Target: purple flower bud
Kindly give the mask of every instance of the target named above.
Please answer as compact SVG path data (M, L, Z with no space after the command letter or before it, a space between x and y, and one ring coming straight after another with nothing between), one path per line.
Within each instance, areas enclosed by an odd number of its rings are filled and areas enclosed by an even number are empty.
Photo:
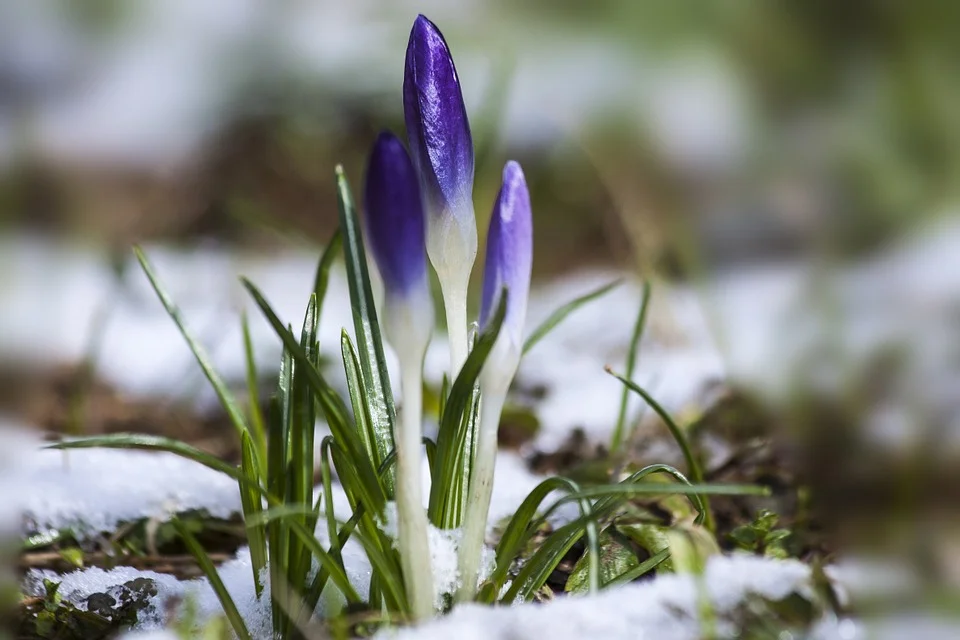
M523 330L530 284L532 257L532 216L529 195L522 169L516 161L509 161L504 167L502 185L495 202L488 234L480 319L481 327L485 326L496 309L501 291L505 287L507 291L506 315L501 330L501 337L507 337L517 351L517 358L522 347Z
M425 247L424 215L417 176L412 163L401 141L391 132L381 132L374 145L368 163L365 188L365 202L368 240L382 278L387 296L409 297L411 293L428 289Z
M452 56L442 34L434 24L423 15L419 15L413 25L407 47L403 88L405 120L411 155L420 176L429 216L437 216L449 213L458 214L466 208L472 216L472 206L464 208L463 203L471 201L474 175L474 152L472 139L458 77Z

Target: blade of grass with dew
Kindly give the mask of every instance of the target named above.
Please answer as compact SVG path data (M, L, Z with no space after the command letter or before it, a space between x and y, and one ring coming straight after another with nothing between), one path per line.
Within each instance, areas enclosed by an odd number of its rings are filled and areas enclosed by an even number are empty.
M639 346L644 332L651 293L651 286L649 280L644 280L642 287L642 297L639 311L631 337L627 356L625 378L632 379L635 368ZM629 389L624 388L622 392L617 421L614 430L611 445L611 453L619 451L623 443L629 400Z
M294 534L314 556L322 567L326 568L332 581L341 592L350 604L359 604L362 600L350 582L341 563L336 560L322 545L312 532L307 529L301 521L303 515L310 512L310 508L304 509L302 505L285 505L267 510L260 515L260 519L265 522L276 520L285 520L288 527Z
M246 535L250 551L251 565L257 598L262 594L261 574L267 563L267 551L265 527L261 523L246 527ZM249 480L259 482L261 475L250 434L244 433L241 438L241 471ZM240 489L242 510L245 523L252 522L262 510L262 503L261 496L257 491L241 485Z
M465 434L462 446L458 447L454 464L453 485L447 489L446 519L450 527L458 527L462 522L467 510L467 501L469 497L469 485L473 470L472 465L475 457L474 446L478 436L480 392L479 385L475 385L472 391L466 411L462 413L460 431Z
M248 430L243 415L235 398L214 368L206 351L187 328L181 316L180 310L174 303L160 281L148 259L140 247L135 247L134 252L146 276L165 309L177 327L214 390L235 429L240 434Z
M101 436L94 436L51 444L44 447L46 449L64 450L71 449L100 448L142 450L171 453L198 463L211 469L225 474L247 487L253 488L266 497L270 496L258 483L250 480L236 467L222 460L182 442L170 438L141 434L132 434L120 433Z
M495 600L506 580L512 562L522 550L534 532L532 525L542 502L553 492L565 489L570 490L571 481L561 477L551 477L538 484L526 497L509 521L496 548L495 567L486 584L477 598L480 602L491 603Z
M288 435L286 416L288 412L293 362L289 351L284 349L282 354L276 395L271 399L269 407L268 456L268 488L273 495L286 496ZM286 523L280 519L266 523L269 558L269 570L272 594L278 584L284 584L288 554L288 535ZM291 623L278 593L271 601L272 620L274 637L282 638Z
M343 235L344 255L362 376L367 392L371 426L376 438L372 453L374 468L378 466L394 447L393 435L396 413L370 281L360 225L343 168L339 164L336 169L340 224ZM392 497L394 484L391 473L385 480L388 497Z
M632 381L607 367L606 371L621 382L628 389L638 394L663 421L680 448L686 464L688 468L688 472L693 482L699 484L703 483L704 475L699 462L694 455L685 434L669 413L644 389ZM708 530L714 531L715 527L710 509L707 502L705 520L704 524Z
M737 494L767 494L763 487L735 485L693 485L678 471L668 465L651 465L633 474L621 483L583 489L567 494L552 504L539 518L533 519L532 514L548 492L549 485L537 488L528 498L531 502L521 506L518 529L509 532L509 543L513 548L503 550L508 564L530 536L551 513L565 503L600 498L593 506L593 513L582 513L581 517L555 531L526 563L501 602L511 603L517 598L528 600L539 589L565 554L587 530L588 524L611 512L625 500L636 495L667 494L680 494L689 495L699 513L697 521L701 520L704 513L704 505L699 494L712 493ZM671 475L681 483L677 485L649 484L635 484L648 475L659 472ZM525 521L531 523L524 527L519 527ZM495 578L503 580L498 572Z
M313 448L315 427L313 394L305 376L300 372L305 368L294 363L292 378L291 413L289 425L289 454L286 504L303 506L304 510L298 521L301 526L312 531L314 523L311 516L313 477ZM287 583L300 593L306 588L306 581L311 565L308 550L296 534L289 542L287 574ZM316 336L315 332L317 304L315 294L311 294L302 327L300 345L307 359L313 364L316 354Z
M367 402L366 388L361 377L360 365L356 350L346 331L342 329L341 336L341 351L348 393L350 399L358 434L371 460L375 460L376 438ZM383 488L387 494L387 487Z
M362 504L353 514L349 520L341 527L334 542L332 542L329 553L336 558L334 555L335 548L338 552L344 547L356 528L363 514ZM315 609L330 576L329 571L321 565L305 597L306 606L311 610ZM342 566L342 559L339 561Z
M482 601L492 603L500 591L506 579L509 568L514 558L520 553L539 525L532 525L538 509L545 498L555 491L574 493L580 490L579 485L571 480L560 477L554 477L541 482L525 499L508 524L496 549L496 563L494 571L489 580L489 587L482 597ZM588 500L581 500L579 505L584 531L588 538L587 550L589 566L589 578L590 592L595 593L600 589L599 576L600 553L598 532L592 506Z
M225 587L210 557L196 539L179 520L173 519L171 523L196 561L201 571L208 580L212 589L215 593L234 631L240 640L252 640L250 633L234 601Z
M556 310L542 323L530 333L523 346L523 353L525 354L547 335L570 314L589 302L602 296L621 284L622 280L618 279L600 287L567 303Z
M246 369L246 378L248 398L248 413L250 417L250 429L254 437L253 443L256 448L256 456L261 470L264 474L260 479L265 481L267 453L266 429L259 401L259 381L247 315L244 311L241 316L241 322Z
M381 594L386 602L396 611L409 612L398 555L394 551L392 541L383 536L381 528L368 511L364 510L358 524L356 534L370 561L372 570L379 578L377 585L382 588ZM356 476L356 471L345 451L335 447L331 449L331 457L351 505L355 512L364 506L363 498L358 499L358 492L353 489L359 482ZM385 462L378 471L378 475L386 476L386 472L390 467Z
M453 506L463 502L469 485L470 461L458 465L458 456L463 456L468 432L467 421L463 420L464 411L472 400L478 376L496 340L505 316L506 296L501 296L498 306L486 329L480 336L460 371L452 387L444 409L438 434L435 458L436 467L432 472L433 481L430 492L428 515L433 524L441 528L454 528L460 525L459 521L453 519ZM453 487L460 487L457 492ZM460 477L459 485L456 476Z
M500 602L509 603L519 601L529 601L545 582L563 558L584 533L584 523L575 521L559 528L547 537L544 542L524 565L503 597Z
M291 332L285 328L267 301L255 286L245 278L240 280L251 295L286 348L306 376L317 397L318 403L335 438L344 448L345 455L350 459L359 479L358 488L364 503L378 515L382 514L386 499L381 489L381 485L372 462L368 457L341 397L333 390L307 356Z
M323 510L324 514L328 538L330 542L329 553L332 558L342 566L343 564L340 537L337 530L337 524L333 504L332 478L330 456L329 452L332 447L337 446L333 436L327 436L322 439L320 447L321 495L314 510L316 512ZM311 610L315 609L328 576L321 576L322 572L318 572L305 594L306 605Z

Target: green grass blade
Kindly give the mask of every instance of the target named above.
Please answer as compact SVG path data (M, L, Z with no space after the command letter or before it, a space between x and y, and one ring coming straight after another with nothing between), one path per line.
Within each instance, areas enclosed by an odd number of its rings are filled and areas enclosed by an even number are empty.
M243 414L235 398L214 368L207 352L186 327L179 310L163 286L146 256L140 247L135 247L134 252L145 274L165 309L178 328L208 380L211 384L220 402L239 435L248 430Z
M183 541L188 550L194 557L199 567L208 580L213 590L217 596L234 631L240 640L252 640L250 633L232 598L223 583L210 557L188 529L179 520L175 519L171 522Z
M268 458L268 488L273 495L284 496L286 491L287 471L287 434L284 405L288 404L292 370L292 360L288 351L284 349L281 361L277 395L272 398L269 405ZM288 549L288 535L285 522L281 520L266 521L270 581L272 585L285 584ZM273 598L271 602L273 633L275 638L283 637L290 622L286 612L278 598Z
M651 293L651 286L649 281L643 281L642 296L640 308L631 338L627 356L625 378L632 379L636 364L640 341L644 332ZM629 401L629 389L625 387L622 392L618 416L611 443L611 452L618 452L623 444Z
M308 508L312 502L313 474L313 449L315 428L314 397L306 376L302 372L305 367L295 364L293 370L293 384L289 441L290 445L289 463L287 467L288 477L288 495L287 504L298 505ZM307 575L311 567L308 550L296 536L289 540L287 581L292 588L299 592L305 590ZM312 293L303 323L300 344L306 357L311 363L315 361L317 310L316 296ZM314 523L311 512L305 511L298 521L305 528L312 531Z
M367 398L366 388L361 377L360 363L355 348L346 331L344 329L341 334L341 350L347 386L358 434L370 459L376 461L379 455L377 447L377 436L373 428Z
M703 481L703 472L690 447L687 439L683 431L668 412L645 390L632 381L614 372L608 367L606 371L621 382L630 390L641 396L644 400L664 422L679 446L693 482L699 483Z
M372 429L376 437L376 456L373 461L374 467L378 467L394 447L393 435L396 412L383 349L383 345L368 272L366 256L359 221L343 169L339 164L336 169L340 220L340 225L343 235L344 253L350 297L362 376L365 384ZM386 477L387 495L392 496L394 483L391 476Z
M511 563L523 549L537 529L543 518L536 518L540 506L545 499L556 490L574 494L580 487L571 480L560 477L553 477L543 481L529 493L508 523L497 546L495 569L480 594L479 600L491 604L499 593L506 580ZM591 541L588 551L591 555L591 575L598 575L599 551L595 521L591 520L592 508L588 501L581 501L581 515L585 518L584 525Z
M422 440L424 447L428 465L428 470L432 473L434 467L436 456L436 451L437 447L435 442L428 437L424 436Z
M728 484L693 484L689 485L656 483L641 483L637 484L618 484L584 488L562 499L568 501L577 500L585 498L592 499L613 496L629 497L645 495L748 495L763 496L770 495L770 490L766 487L754 485Z
M668 549L663 549L644 561L635 567L604 584L604 588L610 588L620 586L629 583L654 569L670 557L670 553Z
M568 316L582 306L602 296L620 284L622 280L618 279L573 300L554 311L547 319L531 332L524 344L523 351L524 355L530 350Z
M501 601L507 603L511 603L518 600L527 601L536 593L568 552L584 533L585 529L585 523L577 520L559 528L547 537L544 542L527 562L523 566Z
M366 455L361 442L343 401L326 381L289 330L285 328L269 304L256 287L246 279L241 280L297 364L315 393L318 403L335 438L349 458L359 480L359 487L364 503L378 515L382 513L386 500L374 467Z
M431 486L428 513L431 523L442 528L458 527L460 522L451 517L451 504L459 504L465 499L463 495L468 491L468 482L463 482L463 475L469 476L470 465L461 462L468 434L468 421L463 419L465 410L472 406L477 378L498 336L506 312L506 296L500 296L500 302L487 328L480 336L453 384L443 412L439 429L435 459L436 468L432 472L433 482ZM460 487L458 494L453 487Z
M334 555L334 549L341 550L355 530L364 512L362 505L359 505L349 520L341 527L340 531L335 540L331 545L330 554L337 560L340 556ZM330 575L329 571L325 567L321 566L312 583L305 597L306 607L311 611L315 609L325 587ZM342 565L342 560L337 561Z
M51 444L43 448L61 450L91 448L101 448L143 450L172 453L181 457L189 459L228 476L236 480L243 486L255 489L262 495L269 498L269 494L256 482L251 481L236 467L218 458L177 440L153 435L121 433L90 437Z
M253 525L246 529L256 593L259 598L262 591L261 573L267 563L267 551L265 527L261 525ZM244 433L241 440L241 472L252 481L259 481L261 475L250 434ZM241 486L240 491L244 521L249 524L262 510L262 502L260 494L255 490Z
M302 516L312 510L308 508L304 510L303 505L285 505L267 510L260 515L260 519L267 522L278 520L286 521L288 527L329 573L329 577L350 604L359 604L361 599L349 581L341 562L337 561L321 544L312 533L301 522Z
M259 381L247 315L244 311L241 317L241 321L246 368L246 378L248 397L248 411L250 418L250 429L254 437L253 442L256 449L256 455L259 462L265 463L267 458L266 430L263 415L260 407L259 394ZM260 467L264 474L261 480L265 480L266 466L261 463Z
M607 366L606 371L616 378L630 390L638 394L663 421L680 448L692 480L695 484L702 484L704 480L702 468L694 455L684 432L665 409L644 389L629 379L614 372ZM706 505L706 512L705 525L711 532L714 528L712 516L709 509L709 504Z
M319 335L319 321L322 316L322 310L329 284L330 272L334 261L342 246L342 235L340 229L338 228L325 246L318 264L315 276L313 289L317 302L317 309L316 314L317 324L314 329L315 334Z

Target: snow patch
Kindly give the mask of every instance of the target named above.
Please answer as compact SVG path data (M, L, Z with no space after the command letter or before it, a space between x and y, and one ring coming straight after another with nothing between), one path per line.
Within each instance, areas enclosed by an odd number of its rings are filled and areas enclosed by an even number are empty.
M661 576L652 581L633 584L586 597L562 597L546 604L491 608L473 605L459 607L446 617L415 628L384 630L376 638L435 640L451 638L497 640L604 638L608 640L696 640L702 636L698 612L700 592L694 576L673 574ZM730 611L751 594L778 601L794 592L807 593L810 570L798 561L779 561L749 556L735 556L711 558L703 578L707 594L716 613L722 614Z

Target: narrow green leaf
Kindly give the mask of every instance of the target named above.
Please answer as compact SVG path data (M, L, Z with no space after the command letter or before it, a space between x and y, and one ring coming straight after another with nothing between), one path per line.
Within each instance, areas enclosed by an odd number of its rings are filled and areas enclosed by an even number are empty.
M335 549L339 552L347 542L355 530L358 523L365 512L360 504L351 517L341 528L336 538L332 540L329 553L342 566L342 559L333 553ZM320 569L316 575L305 597L306 606L308 610L314 610L329 579L330 573L326 568L321 565Z
M476 381L497 338L506 312L506 296L501 294L498 306L486 329L479 337L456 379L445 404L439 428L435 458L436 469L432 471L433 482L431 486L428 511L429 519L436 527L447 528L459 526L460 522L450 518L450 505L462 503L464 498L453 491L452 487L459 486L460 493L466 493L469 487L462 482L464 473L469 474L469 465L458 464L458 458L463 456L468 433L468 421L463 419L464 411L473 403ZM461 484L456 484L459 475Z
M530 350L568 316L583 305L602 296L620 284L622 280L618 279L573 300L554 311L547 319L531 332L524 344L523 351L524 355Z
M549 576L567 553L584 533L584 522L575 521L559 528L547 537L542 545L524 565L501 600L506 603L511 603L518 600L528 601L545 582Z
M600 546L598 567L599 571L598 579L605 584L637 566L639 562L628 538L617 533L615 527L607 527L600 536ZM569 575L564 588L565 593L578 594L594 593L599 587L593 576L594 571L591 566L592 558L591 554L584 554L575 564Z
M160 281L148 259L140 247L135 247L134 252L145 274L165 309L178 328L208 380L211 384L219 400L239 435L248 430L242 413L237 402L220 376L214 368L206 351L187 328L183 320L179 309L174 303Z
M192 460L209 468L222 473L236 480L243 486L252 488L269 499L269 493L256 482L251 481L236 467L218 458L177 440L153 435L119 433L59 442L49 445L43 448L61 450L91 448L101 448L143 450L172 453L184 458Z
M316 318L317 324L314 329L314 334L319 335L319 321L322 315L323 306L328 288L331 268L336 257L342 246L342 235L340 229L338 228L325 246L318 264L315 276L313 289L317 302Z
M341 563L336 560L321 544L312 533L301 523L302 516L311 509L304 509L302 505L286 505L280 507L276 507L262 513L260 517L265 521L284 520L297 538L305 545L318 561L329 573L330 578L350 604L357 604L362 601L350 582Z
M288 495L287 504L300 505L307 509L312 503L313 473L313 449L315 428L314 399L307 377L301 372L306 368L295 363L293 370L292 411L290 425L290 451L288 469ZM306 588L306 581L311 565L307 548L297 537L289 541L287 576L288 584L299 593ZM316 343L317 301L315 294L311 294L302 327L300 345L306 357L312 364L316 357L315 347ZM315 524L311 512L305 511L298 521L305 529L312 531Z
M513 561L523 549L544 520L545 516L537 518L537 512L544 499L556 491L572 494L580 490L579 485L569 479L561 477L553 477L543 481L529 493L509 522L496 549L496 561L495 568L488 582L491 587L483 589L478 599L483 602L492 603L499 593L507 577L508 571ZM592 505L586 500L580 500L582 531L587 533L589 539L587 556L589 565L588 577L590 589L595 592L599 587L599 543Z
M366 389L362 379L358 356L346 330L342 330L341 337L341 350L347 386L358 434L370 459L375 462L378 458L377 435L374 431L370 414Z
M378 467L394 447L393 435L396 413L370 281L360 225L342 166L337 165L336 172L340 219L340 225L344 240L344 255L362 376L365 384L372 429L376 437L376 456L373 461L374 467ZM388 498L392 496L394 483L391 475L386 480Z
M287 431L284 416L284 406L288 401L292 368L292 360L288 351L284 349L281 361L277 395L272 398L269 405L268 458L268 488L273 495L284 496L286 491L287 439ZM271 585L284 584L288 553L288 535L285 521L280 520L266 522L269 557L269 571ZM271 603L273 631L274 638L284 637L287 628L291 623L284 608L278 598L272 598Z
M670 557L669 549L663 549L635 567L604 584L604 588L610 588L620 586L635 580L645 574L654 569Z
M250 551L252 569L256 592L258 597L262 593L261 573L267 563L266 531L263 525L247 526L247 538ZM250 434L244 433L241 439L241 471L250 481L258 482L261 475ZM260 494L256 490L241 486L241 502L244 520L248 524L262 511L262 503Z
M335 438L344 448L344 452L349 458L358 478L362 480L358 486L364 502L379 515L383 510L386 500L374 467L364 451L362 444L342 399L325 380L289 330L285 328L269 304L256 287L246 279L242 279L242 283L249 292L307 379L317 397L318 403Z
M240 640L252 640L250 633L236 605L223 583L210 557L188 529L179 520L175 519L171 521L188 550L194 557L202 572L207 578L236 634Z
M631 338L627 357L625 378L632 379L635 368L639 346L644 332L651 293L651 286L649 281L643 281L642 296L640 308ZM612 439L611 452L618 452L623 443L629 400L629 389L624 388L622 392L618 416Z
M241 321L246 367L246 377L248 397L248 411L250 418L251 430L254 437L253 443L256 448L256 455L262 472L266 473L266 466L261 463L266 463L267 453L266 430L263 415L260 407L259 394L259 381L247 315L244 311L241 317ZM264 475L260 480L266 480Z
M437 447L435 442L427 437L425 436L421 439L425 449L425 454L427 459L428 467L431 473L434 468Z
M699 484L703 483L704 477L702 469L698 461L694 455L684 432L665 409L645 390L629 379L616 373L607 366L606 371L619 380L630 390L640 395L647 404L661 418L680 448L690 475L693 482ZM712 516L709 509L709 503L706 507L705 525L711 532L714 528Z
M620 496L627 497L643 495L754 495L762 496L770 494L769 488L755 485L723 484L695 484L691 485L652 483L629 484L631 485L620 484L585 488L566 497L567 501L585 498L591 499L612 496Z

